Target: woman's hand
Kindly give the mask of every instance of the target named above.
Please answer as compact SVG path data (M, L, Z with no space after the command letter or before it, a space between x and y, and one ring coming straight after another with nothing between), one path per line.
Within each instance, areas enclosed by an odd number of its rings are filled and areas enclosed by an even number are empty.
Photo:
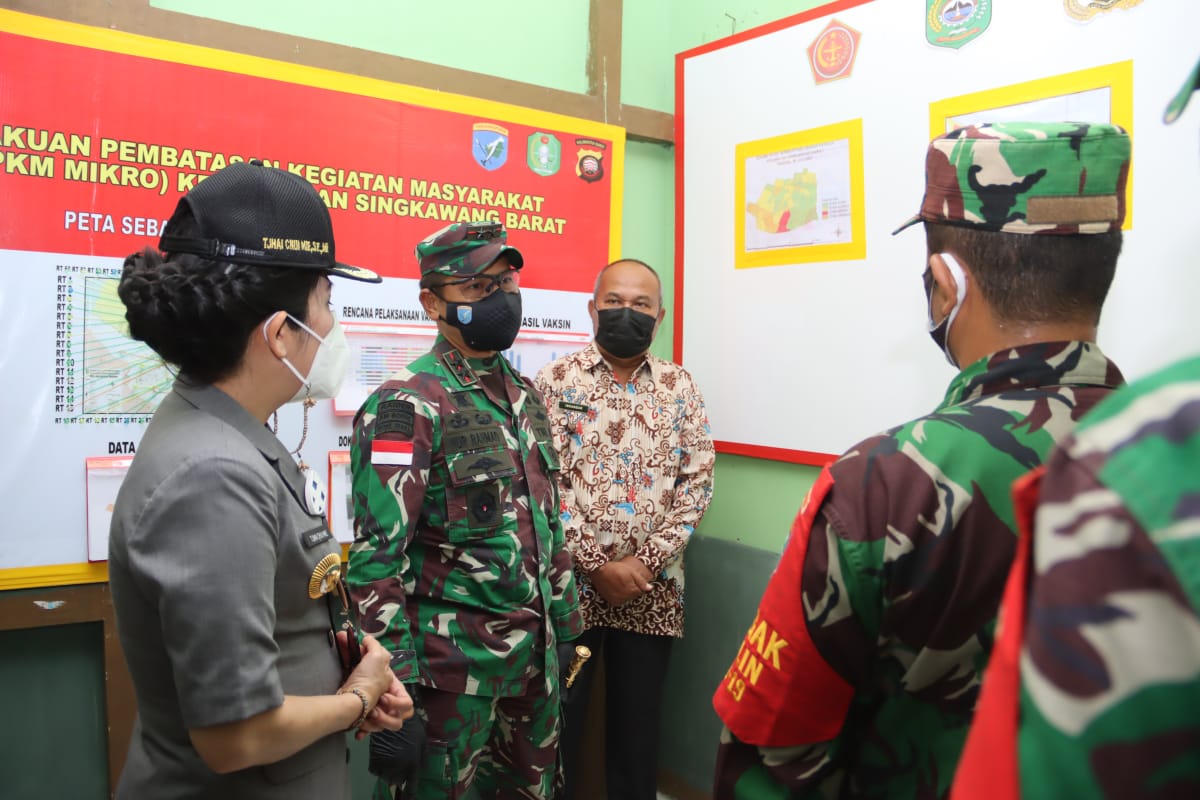
M413 715L413 703L404 687L396 677L390 666L391 654L373 637L367 634L362 641L362 657L340 689L343 694L357 688L365 692L370 702L371 710L356 734L356 738L360 739L370 732L386 729L396 730L402 727L404 721ZM345 648L345 632L338 632L338 648Z
M393 683L383 695L355 735L357 739L362 739L366 734L382 730L400 730L406 721L414 715L414 704L404 685L393 675Z

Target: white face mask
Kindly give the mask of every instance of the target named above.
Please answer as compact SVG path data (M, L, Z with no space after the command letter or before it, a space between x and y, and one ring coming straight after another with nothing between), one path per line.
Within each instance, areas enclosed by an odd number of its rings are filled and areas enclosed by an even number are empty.
M301 375L287 357L280 359L302 384L288 402L299 402L308 398L317 399L329 399L335 397L340 390L347 371L349 360L349 352L343 328L335 315L332 327L325 337L320 336L308 326L288 314L290 318L320 343L307 377ZM267 320L263 327L264 340L267 338Z

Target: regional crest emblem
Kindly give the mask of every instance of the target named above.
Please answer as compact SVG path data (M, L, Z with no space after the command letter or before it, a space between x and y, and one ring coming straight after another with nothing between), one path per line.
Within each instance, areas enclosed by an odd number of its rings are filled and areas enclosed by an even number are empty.
M527 146L527 166L536 174L542 176L550 176L555 174L559 171L561 164L561 145L558 139L552 134L541 132L535 132L529 136Z
M496 124L479 122L473 125L471 150L474 160L485 169L491 171L498 169L506 163L508 155L508 130Z
M991 0L927 0L926 31L927 41L934 46L958 49L981 35L991 23Z

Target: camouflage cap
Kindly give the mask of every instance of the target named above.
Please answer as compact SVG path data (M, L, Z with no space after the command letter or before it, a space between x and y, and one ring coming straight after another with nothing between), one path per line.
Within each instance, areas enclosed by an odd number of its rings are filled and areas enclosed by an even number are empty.
M1164 122L1168 124L1173 123L1183 112L1193 93L1200 89L1200 61L1198 61L1188 78L1180 89L1170 102L1164 113Z
M422 277L431 274L438 274L450 277L475 275L483 271L502 255L507 256L511 265L515 268L523 267L523 257L517 249L506 245L507 233L498 222L487 221L452 224L430 235L417 245L415 251Z
M1125 194L1131 154L1130 137L1121 127L1107 123L1045 122L1007 122L966 126L933 139L927 150L925 195L920 211L892 234L923 221L1020 234L1093 234L1119 230L1125 218Z

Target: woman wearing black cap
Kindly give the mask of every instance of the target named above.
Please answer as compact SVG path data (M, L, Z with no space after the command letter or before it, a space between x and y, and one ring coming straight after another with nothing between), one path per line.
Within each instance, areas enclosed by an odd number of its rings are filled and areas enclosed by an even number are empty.
M132 337L145 342L180 374L147 429L115 504L108 564L120 639L135 687L139 714L117 794L118 798L326 798L350 796L344 730L399 729L413 704L390 670L388 652L370 637L363 638L361 661L345 676L342 663L356 643L332 632L340 609L340 552L324 521L325 492L314 472L302 468L264 423L289 400L308 401L335 394L345 369L345 340L329 305L331 274L377 282L374 273L335 262L330 214L311 185L297 176L257 164L235 164L206 179L181 200L159 243L166 256L149 249L127 258L119 287Z

